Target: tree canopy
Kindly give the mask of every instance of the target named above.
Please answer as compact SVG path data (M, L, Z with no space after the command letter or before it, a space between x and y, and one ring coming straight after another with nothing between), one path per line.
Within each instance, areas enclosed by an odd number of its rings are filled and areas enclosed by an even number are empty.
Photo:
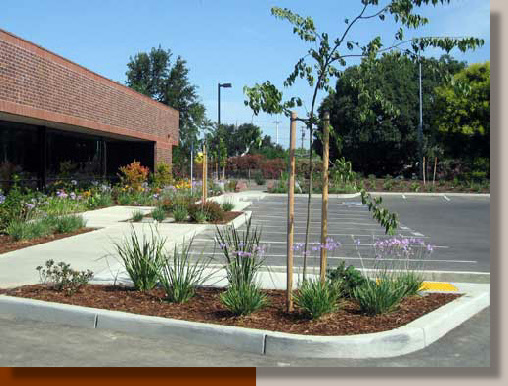
M419 123L419 95L418 64L397 52L385 54L374 62L365 62L359 65L350 67L340 75L334 91L324 100L319 109L330 111L330 123L334 129L330 146L330 161L344 157L352 162L356 170L369 174L399 174L408 164L407 173L415 172L415 165L418 160L417 128ZM450 76L465 68L466 64L453 59L448 55L443 55L439 60L432 58L422 58L423 129L425 148L435 147L438 142L433 124L439 114L436 109L436 97L435 88L444 84ZM387 109L378 98L363 98L362 90L378 90L392 109ZM321 144L318 131L313 143L314 149L321 155Z
M150 52L141 52L131 57L127 67L127 86L179 111L179 148L175 149L174 158L188 157L191 145L197 143L199 130L210 123L206 118L204 105L200 102L197 92L197 86L192 84L188 78L189 70L185 60L178 56L174 62L171 50L165 50L160 47L152 48Z
M434 118L433 122L444 145L447 156L453 158L464 159L474 163L475 158L490 158L490 61L483 64L473 64L455 74L451 81L436 88L436 98Z

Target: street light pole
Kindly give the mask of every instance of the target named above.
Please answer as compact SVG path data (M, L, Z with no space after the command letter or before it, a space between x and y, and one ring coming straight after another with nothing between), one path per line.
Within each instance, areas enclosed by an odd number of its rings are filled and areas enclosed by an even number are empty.
M421 56L419 56L419 105L420 103L419 110L419 122L417 135L418 141L418 146L419 166L420 164L419 171L419 177L421 180L423 173L423 134L423 117L422 110L423 112L422 93L422 77L421 60Z
M231 88L232 87L231 83L218 83L218 129L220 128L221 122L221 87L227 88Z

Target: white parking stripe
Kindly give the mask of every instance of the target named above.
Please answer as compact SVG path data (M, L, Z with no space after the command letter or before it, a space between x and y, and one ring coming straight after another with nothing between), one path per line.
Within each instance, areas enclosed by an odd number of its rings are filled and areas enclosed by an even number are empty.
M445 195L443 195L443 197L446 201L450 201L452 200Z
M453 260L431 259L397 259L383 258L382 261L393 261L428 262L434 262L457 263L472 263L477 264L477 261L471 260ZM365 257L359 258L361 257L337 256L328 256L328 259L356 260L380 260L373 257L374 258ZM189 251L189 255L223 255L223 252L218 252L206 253ZM266 255L262 257L267 258L273 257L274 258L286 257L286 254L275 254L271 255ZM319 259L319 254L314 256L309 256L309 258L314 259ZM297 258L302 256L296 256Z

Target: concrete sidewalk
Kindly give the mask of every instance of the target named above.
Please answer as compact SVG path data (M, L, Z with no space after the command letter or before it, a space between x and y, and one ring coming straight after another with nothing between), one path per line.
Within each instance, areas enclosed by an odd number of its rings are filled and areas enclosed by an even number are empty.
M40 265L44 265L46 260L52 259L56 262L63 261L70 264L72 268L79 270L89 269L96 273L108 271L110 266L116 264L115 258L111 255L115 250L114 243L121 241L123 237L130 235L133 229L141 239L143 234L150 235L150 229L154 229L154 225L145 223L130 223L124 221L131 218L133 210L141 210L147 213L153 208L145 207L114 206L107 208L86 212L82 214L87 221L87 226L101 228L94 231L43 244L35 245L0 255L0 287L7 287L30 284L37 284L39 280L38 273L35 268ZM167 238L166 249L171 250L174 244L183 242L207 229L208 225L204 224L169 224L163 223L156 226L160 235Z

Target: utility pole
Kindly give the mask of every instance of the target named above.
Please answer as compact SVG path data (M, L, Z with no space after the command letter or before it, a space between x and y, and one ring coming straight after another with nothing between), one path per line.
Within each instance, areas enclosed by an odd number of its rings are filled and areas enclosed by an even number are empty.
M420 102L419 110L420 108L419 115L419 122L417 135L418 141L418 149L419 163L420 167L419 168L419 177L422 178L423 172L423 161L422 163L423 157L423 117L422 110L423 112L422 99L422 77L421 60L421 56L419 56L419 104Z

